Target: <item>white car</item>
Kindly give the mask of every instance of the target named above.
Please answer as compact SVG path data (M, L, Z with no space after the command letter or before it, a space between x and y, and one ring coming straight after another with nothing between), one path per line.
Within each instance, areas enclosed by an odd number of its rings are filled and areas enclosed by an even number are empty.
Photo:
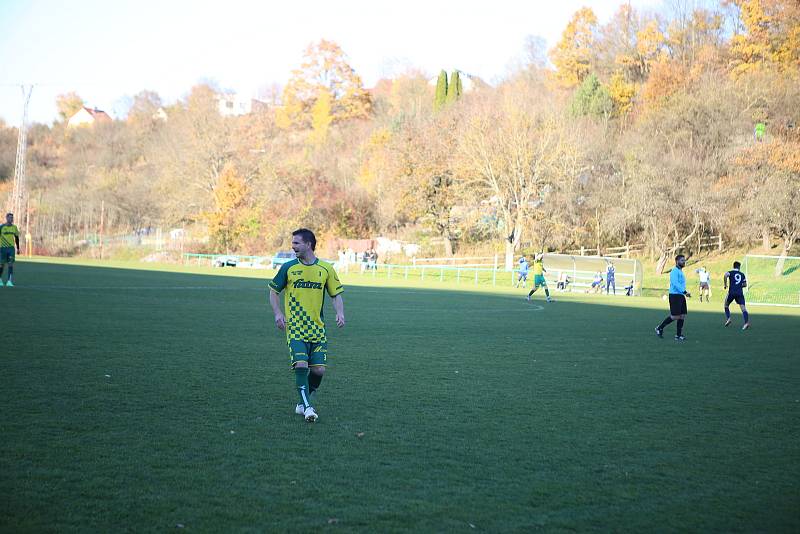
M213 257L212 262L212 266L217 267L224 267L228 266L232 267L236 267L239 262L238 256L223 255Z

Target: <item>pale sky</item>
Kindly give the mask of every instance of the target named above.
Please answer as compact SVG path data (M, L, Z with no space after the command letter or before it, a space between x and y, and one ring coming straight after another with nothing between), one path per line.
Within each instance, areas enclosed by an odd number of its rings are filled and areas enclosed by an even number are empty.
M117 116L125 111L124 99L146 89L156 91L167 104L184 96L192 86L203 80L214 80L219 86L254 97L261 87L286 83L292 69L299 66L305 46L322 38L337 41L368 88L382 78L412 66L432 74L457 68L492 83L503 78L514 61L523 55L526 36L535 35L545 38L549 49L557 41L571 15L584 4L592 8L604 24L624 0L508 0L460 1L406 0L389 3L357 0L255 1L238 0L202 1L170 0L0 0L0 117L9 124L20 124L22 109L21 83L36 83L29 109L29 121L49 123L56 118L55 95L74 90L89 104ZM629 0L633 6L647 11L660 7L661 0Z

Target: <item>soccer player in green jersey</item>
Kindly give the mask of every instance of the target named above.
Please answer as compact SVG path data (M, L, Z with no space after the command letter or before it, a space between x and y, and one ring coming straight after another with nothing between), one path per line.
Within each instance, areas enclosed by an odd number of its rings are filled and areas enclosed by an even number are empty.
M13 266L15 258L15 252L19 254L19 231L16 225L13 224L14 217L12 213L7 213L5 224L0 225L0 286L3 286L2 276L5 265L8 264L8 277L6 287L13 287Z
M527 300L530 301L532 296L540 286L544 287L547 303L552 302L547 284L543 273L547 271L543 266L543 254L539 254L535 255L532 269L534 276L533 287L527 296Z
M292 246L296 259L283 264L270 283L270 301L274 314L276 326L281 330L285 330L300 401L295 408L296 413L304 416L306 421L315 422L319 417L312 405L313 395L320 385L327 364L327 342L323 316L323 308L325 292L331 297L336 316L336 325L341 328L345 325L344 307L342 297L343 287L331 264L318 259L315 255L316 238L309 229L299 229L292 233ZM285 315L281 307L280 293L284 291L284 303Z

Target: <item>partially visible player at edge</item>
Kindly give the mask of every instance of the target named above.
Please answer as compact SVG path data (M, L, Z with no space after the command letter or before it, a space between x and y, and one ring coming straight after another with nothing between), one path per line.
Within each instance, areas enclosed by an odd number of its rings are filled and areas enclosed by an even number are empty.
M530 301L532 296L540 286L544 287L547 303L552 302L547 284L543 274L546 270L543 266L543 254L539 253L534 256L534 260L532 268L534 276L533 287L527 296L527 300Z
M728 294L725 300L724 309L726 320L724 326L728 327L731 323L731 316L729 307L730 303L734 301L739 304L742 312L744 323L741 330L745 330L750 327L749 316L745 303L745 299L743 290L747 285L745 274L740 271L741 263L737 261L733 263L733 269L725 273L723 279L724 288L728 290Z
M332 303L336 313L336 325L341 328L345 325L344 307L342 297L343 287L332 265L315 257L316 237L309 229L298 229L292 233L292 248L296 255L296 259L283 264L270 283L270 303L274 313L275 323L278 329L285 330L290 354L291 366L295 374L296 385L300 400L294 412L303 416L307 422L315 422L319 417L311 403L320 384L327 364L327 342L323 316L323 308L325 293L332 297ZM281 308L281 292L285 289L285 315Z
M665 318L655 329L656 335L663 338L663 331L665 327L673 321L677 321L677 332L675 338L676 341L684 341L685 337L682 334L683 326L687 311L686 297L691 297L691 295L686 289L686 282L685 275L682 270L685 266L685 255L678 255L675 259L675 266L670 273L669 303L670 309L670 315Z
M2 276L6 262L8 265L8 276L6 285L9 287L14 287L13 278L13 267L15 259L15 250L18 255L20 251L19 240L19 231L16 225L13 224L13 213L7 213L6 218L6 223L0 225L0 287L3 286Z

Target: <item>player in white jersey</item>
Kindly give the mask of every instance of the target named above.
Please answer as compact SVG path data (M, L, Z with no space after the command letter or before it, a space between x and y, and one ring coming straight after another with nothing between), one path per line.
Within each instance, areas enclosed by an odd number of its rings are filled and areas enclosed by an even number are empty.
M710 288L710 272L704 267L700 267L694 272L697 272L699 279L699 294L700 302L702 302L705 294L706 302L710 302L711 291Z

